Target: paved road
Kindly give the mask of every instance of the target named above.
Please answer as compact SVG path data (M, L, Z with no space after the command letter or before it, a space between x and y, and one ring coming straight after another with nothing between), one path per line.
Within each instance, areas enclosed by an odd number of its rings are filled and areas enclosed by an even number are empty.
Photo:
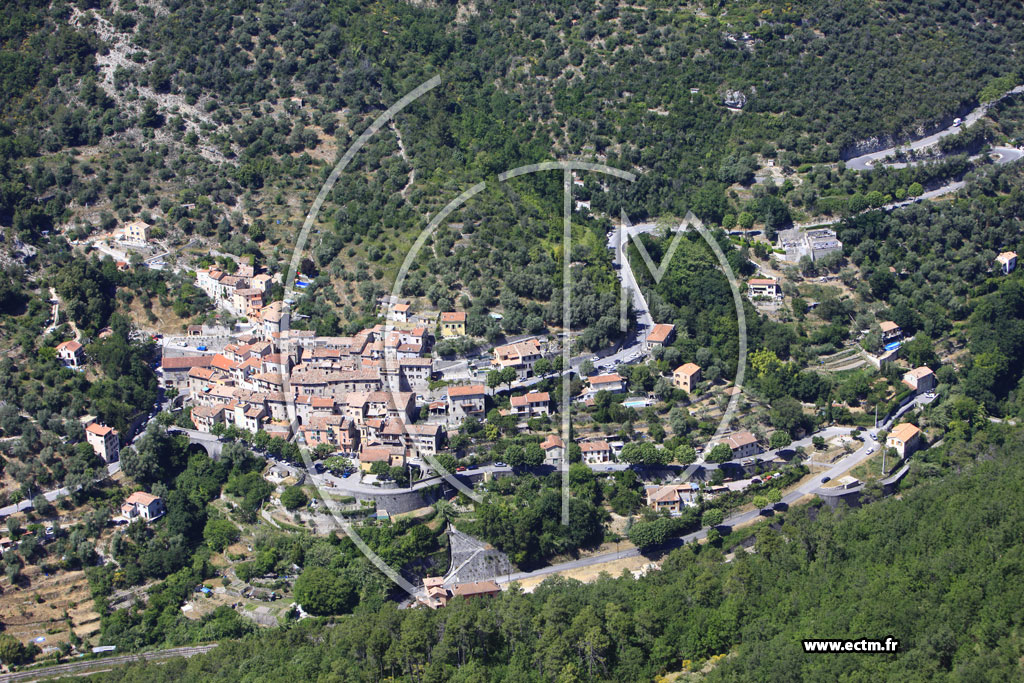
M33 509L33 505L31 499L26 499L19 502L0 508L0 519L9 516L18 512L22 512ZM52 503L62 496L69 495L71 491L66 486L61 488L45 492L43 494L47 501ZM111 476L120 470L120 462L115 462L107 465L104 473L97 477L95 481L99 482Z
M880 445L874 439L874 430L865 431L865 443L861 448L838 461L827 470L818 474L783 497L781 503L788 506L808 495L814 495L820 486L822 477L834 479L871 457ZM548 566L529 572L519 572L491 577L500 584L543 576L559 572L598 565L641 555L640 549L632 549L610 552ZM878 429L887 429L909 411L933 401L935 397L920 395L880 424ZM706 527L668 542L663 549L671 549L705 538L710 527ZM725 519L722 526L734 527L758 519L762 515L757 509L733 515ZM836 427L818 432L815 436L831 433L837 434L852 431L852 428ZM810 438L793 443L792 447L805 441L810 442Z
M962 129L974 124L984 116L996 101L981 105L965 116L960 125L952 125L933 134L896 147L917 151L933 146L942 138L957 133ZM846 161L846 167L855 170L869 170L879 161L894 153L896 146L887 149L853 158ZM1021 157L1021 152L1013 148L994 148L994 152L1006 154L1006 158L1000 159L995 163L1007 163ZM1024 86L1019 86L1002 95L999 99L1024 92ZM906 164L891 164L896 168Z
M217 643L201 646L173 648L162 650L71 662L47 667L42 667L14 673L0 675L0 683L28 682L72 674L86 670L106 670L122 664L140 661L155 661L177 657L189 657L207 652L217 647Z

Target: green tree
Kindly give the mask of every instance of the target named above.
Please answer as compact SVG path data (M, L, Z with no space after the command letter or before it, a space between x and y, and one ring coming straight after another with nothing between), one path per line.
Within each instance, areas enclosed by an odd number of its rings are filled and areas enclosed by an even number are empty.
M304 569L295 583L294 590L295 597L305 611L318 616L336 615L350 612L356 602L358 597L353 585L344 572L339 573L324 567L309 567Z
M288 510L295 510L305 506L308 502L308 498L301 486L290 486L283 491L280 498L283 506Z
M716 527L721 525L724 520L724 514L722 510L717 508L710 508L703 513L701 520L702 525L706 527Z
M788 431L781 429L779 429L773 432L769 440L769 448L773 450L783 448L791 444L792 440Z
M240 536L239 530L233 523L226 519L220 518L212 518L207 521L203 531L203 536L204 540L210 548L216 552L220 552L229 545L237 541Z
M732 458L732 449L725 443L717 443L707 455L705 459L710 462L717 463L726 462Z

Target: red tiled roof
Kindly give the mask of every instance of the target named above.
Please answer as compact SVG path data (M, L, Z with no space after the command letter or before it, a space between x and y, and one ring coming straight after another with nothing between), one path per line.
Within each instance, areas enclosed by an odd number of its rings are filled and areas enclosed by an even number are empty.
M105 436L110 433L117 434L116 430L108 426L93 422L86 427L86 431L90 432L99 436Z
M441 312L441 322L453 323L466 321L466 312Z
M448 386L448 396L451 398L462 398L474 396L480 396L485 395L485 388L483 385L475 384L476 385L460 386Z
M668 324L658 324L653 327L652 332L647 336L647 341L654 343L664 343L674 330L674 325Z
M194 367L210 367L213 362L213 356L193 356L171 357L163 356L161 363L162 368L166 370L181 370L190 369Z

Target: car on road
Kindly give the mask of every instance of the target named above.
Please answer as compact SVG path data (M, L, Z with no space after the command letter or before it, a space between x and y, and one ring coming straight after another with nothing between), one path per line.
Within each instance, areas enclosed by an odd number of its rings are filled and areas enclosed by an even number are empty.
M478 465L474 464L470 464L464 469L470 470L474 470L478 469Z
M596 356L591 357L591 362L597 362L601 360L600 357L595 355Z
M493 464L497 467L507 467L506 463L505 463L501 461L498 461Z
M875 452L875 448L876 447L872 446L868 448L867 453L870 454L874 453Z
M467 471L467 467L465 466L458 466L455 471L458 472L462 472Z
M196 347L198 351L208 351L207 346L203 345L200 345Z
M820 479L821 483L826 483L830 481L831 479L831 477L827 476L825 476Z
M343 472L341 476L343 478L349 478L352 474L351 472L345 471L347 472Z

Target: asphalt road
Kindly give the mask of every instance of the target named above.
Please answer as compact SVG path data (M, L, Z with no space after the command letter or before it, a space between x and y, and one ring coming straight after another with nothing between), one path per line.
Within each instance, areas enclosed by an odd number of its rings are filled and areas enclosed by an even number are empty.
M933 146L942 138L957 133L961 130L972 125L985 116L994 102L989 102L981 105L965 116L960 125L952 125L933 134L897 147L917 151ZM877 162L894 153L896 146L887 149L853 158L846 161L846 167L855 170L869 170L874 167ZM1014 148L996 147L992 152L1004 155L995 163L1008 163L1022 157L1022 152ZM1006 93L1003 97L1024 92L1024 86L1019 86ZM895 167L900 167L907 164L886 164Z
M874 439L872 433L877 430L864 431L865 441L861 448L838 461L826 471L818 474L782 498L781 504L789 506L807 495L814 495L820 486L823 477L834 479L871 457L880 445ZM548 575L564 571L589 567L641 555L641 551L635 548L610 552L548 566L529 572L518 572L490 577L500 584ZM921 405L926 405L935 399L921 395L879 425L879 429L887 429L906 413ZM658 550L672 549L705 538L710 527L706 527L672 540ZM762 515L757 509L730 516L724 520L722 526L733 527L750 522ZM827 429L813 436L847 433L853 429L837 427ZM793 443L790 447L810 441L810 437Z

